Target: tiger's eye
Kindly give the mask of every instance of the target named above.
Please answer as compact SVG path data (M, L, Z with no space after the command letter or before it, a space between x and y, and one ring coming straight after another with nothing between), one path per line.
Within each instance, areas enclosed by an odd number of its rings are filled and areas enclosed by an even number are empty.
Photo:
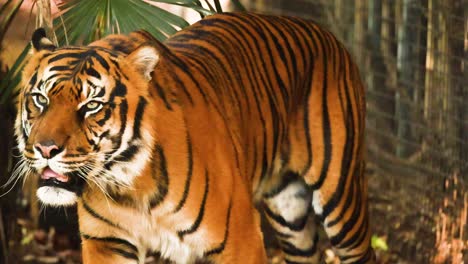
M35 93L31 95L35 105L39 108L43 109L48 103L48 99L43 95L39 93Z
M47 98L45 96L38 94L37 97L37 101L41 104L47 104Z
M100 103L95 101L92 101L86 104L86 108L89 110L94 110L100 106Z

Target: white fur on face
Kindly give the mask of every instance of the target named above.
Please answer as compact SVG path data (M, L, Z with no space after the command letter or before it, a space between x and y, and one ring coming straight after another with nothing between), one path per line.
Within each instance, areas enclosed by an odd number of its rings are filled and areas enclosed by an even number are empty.
M37 189L36 196L44 203L44 204L57 207L60 206L69 206L74 205L77 201L77 196L75 193L61 188L48 186L44 186Z

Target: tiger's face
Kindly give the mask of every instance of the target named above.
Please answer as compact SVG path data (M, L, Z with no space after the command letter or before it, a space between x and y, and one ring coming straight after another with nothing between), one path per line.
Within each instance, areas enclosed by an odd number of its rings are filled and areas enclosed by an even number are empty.
M148 85L151 74L158 60L158 55L155 49L150 46L144 46L127 55L97 47L72 47L57 49L45 37L45 33L39 30L34 33L33 38L34 53L23 72L23 85L19 98L18 113L16 121L16 135L22 159L19 172L40 176L40 183L36 194L43 203L56 206L74 204L88 184L92 184L105 192L119 192L131 187L134 179L140 174L149 158L153 139L147 120L151 118L150 102L148 98Z

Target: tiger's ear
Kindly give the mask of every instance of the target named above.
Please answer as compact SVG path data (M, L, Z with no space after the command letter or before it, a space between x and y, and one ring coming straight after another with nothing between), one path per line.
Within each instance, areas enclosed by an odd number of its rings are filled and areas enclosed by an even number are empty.
M148 81L151 80L151 75L160 58L160 54L156 47L149 45L143 45L137 49L127 56L126 61L130 64L134 66L138 72L142 74Z
M46 33L44 29L45 28L39 28L34 31L34 32L32 36L32 40L31 41L33 46L34 52L38 52L44 50L48 50L52 51L56 49L56 47L51 40L46 37Z

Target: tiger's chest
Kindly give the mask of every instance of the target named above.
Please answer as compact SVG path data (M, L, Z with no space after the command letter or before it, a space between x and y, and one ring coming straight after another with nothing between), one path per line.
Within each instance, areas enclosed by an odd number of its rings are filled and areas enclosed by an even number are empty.
M169 259L177 263L193 263L197 259L198 255L191 247L188 243L181 241L177 235L171 232L164 231L160 231L156 234L153 234L150 239L150 246L151 250L159 253L163 259Z
M194 263L198 259L202 258L204 253L204 249L200 246L204 244L202 238L196 237L189 239L182 239L173 231L161 226L157 226L152 230L151 235L146 237L146 242L148 245L150 251L159 253L162 258L171 260L176 263Z

